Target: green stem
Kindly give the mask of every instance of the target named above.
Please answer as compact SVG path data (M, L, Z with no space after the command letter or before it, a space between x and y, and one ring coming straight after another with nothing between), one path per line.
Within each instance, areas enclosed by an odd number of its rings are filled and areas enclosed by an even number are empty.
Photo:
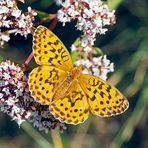
M62 140L60 134L57 130L51 130L51 136L54 144L54 148L63 148L63 145Z
M123 0L108 0L108 4L110 9L117 9L120 4L121 4Z
M50 141L47 141L38 131L37 133L37 129L36 131L28 122L26 122L22 124L21 127L36 143L42 148L53 148L53 145L48 142Z

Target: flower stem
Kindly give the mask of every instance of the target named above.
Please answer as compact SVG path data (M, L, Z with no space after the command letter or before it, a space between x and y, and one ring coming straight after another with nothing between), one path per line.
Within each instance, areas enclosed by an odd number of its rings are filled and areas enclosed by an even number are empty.
M33 57L33 52L31 52L24 64L27 65L28 65Z
M50 142L49 144L49 140L48 142L38 131L37 133L37 129L36 131L28 122L26 122L22 124L21 127L36 143L41 147L44 148L53 148L53 146Z
M92 51L91 49L90 53L89 57L90 55L90 60L92 63L93 54L92 56Z
M41 24L50 22L50 21L55 19L56 17L57 19L57 15L55 14L50 14L50 17L44 20L42 20L38 22L34 23L33 27L34 26L35 27L41 25Z
M49 20L53 19L53 21L49 28L51 29L49 30L53 30L57 24L58 21L57 16L58 15L54 14L52 15L51 15ZM33 52L31 52L24 64L26 67L28 65L33 57ZM37 25L37 23L33 26L39 25L41 23L43 23L43 21L40 21L40 23L39 21ZM47 21L47 20L46 19L46 21Z
M58 21L57 17L55 17L52 23L49 28L51 29L49 30L53 30L57 24L58 22Z
M59 132L56 130L51 130L51 134L54 145L54 148L63 148L63 146L61 138Z

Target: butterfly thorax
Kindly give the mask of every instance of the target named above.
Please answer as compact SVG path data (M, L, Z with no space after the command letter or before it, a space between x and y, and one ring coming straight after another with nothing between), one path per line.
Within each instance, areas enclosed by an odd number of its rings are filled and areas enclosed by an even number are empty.
M79 77L83 67L83 65L79 65L78 67L74 67L70 72L70 77L73 79L77 79Z

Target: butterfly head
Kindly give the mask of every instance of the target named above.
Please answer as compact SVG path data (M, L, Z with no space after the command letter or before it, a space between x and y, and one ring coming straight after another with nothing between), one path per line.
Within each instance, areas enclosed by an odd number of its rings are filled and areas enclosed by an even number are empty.
M77 79L79 76L83 68L83 65L79 65L78 67L75 67L71 70L70 75L72 79Z

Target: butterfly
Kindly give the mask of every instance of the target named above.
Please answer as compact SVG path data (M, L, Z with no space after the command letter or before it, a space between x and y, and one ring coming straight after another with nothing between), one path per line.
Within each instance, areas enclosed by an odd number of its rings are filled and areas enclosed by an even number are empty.
M33 38L33 51L34 57L36 62L39 66L32 70L32 71L29 75L29 87L31 94L35 100L42 104L49 105L49 109L55 118L59 120L68 124L79 124L84 122L89 116L90 112L95 115L102 117L108 117L120 114L124 112L128 108L129 104L127 99L122 95L119 90L114 87L110 85L105 81L95 76L87 74L82 74L83 65L77 66L79 67L74 67L69 52L59 38L52 32L44 26L38 26L34 33Z

